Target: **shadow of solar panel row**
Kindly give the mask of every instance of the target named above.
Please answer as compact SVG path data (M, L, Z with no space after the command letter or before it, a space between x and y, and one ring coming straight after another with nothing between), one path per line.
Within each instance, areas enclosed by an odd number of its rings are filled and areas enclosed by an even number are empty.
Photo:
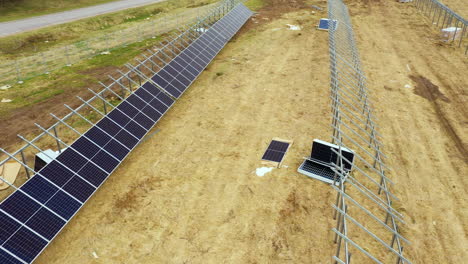
M40 171L0 204L0 263L31 263L92 195L174 103L174 100L150 83L146 83L127 98L65 150L55 160L43 167ZM172 95L178 98L253 13L241 4L215 24L216 29L209 29L170 63L153 80Z
M204 33L203 33L193 42L170 62L151 78L155 83L175 98L179 98L201 73L226 44L236 33L253 13L248 8L243 5L239 5L229 13L218 21Z

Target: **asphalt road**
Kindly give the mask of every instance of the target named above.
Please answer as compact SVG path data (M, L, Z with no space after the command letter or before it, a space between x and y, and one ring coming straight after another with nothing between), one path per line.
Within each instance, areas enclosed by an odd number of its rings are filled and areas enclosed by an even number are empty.
M82 8L56 13L24 19L0 23L0 37L11 35L44 27L65 23L84 18L91 17L103 14L117 11L164 1L167 0L120 0L114 2Z

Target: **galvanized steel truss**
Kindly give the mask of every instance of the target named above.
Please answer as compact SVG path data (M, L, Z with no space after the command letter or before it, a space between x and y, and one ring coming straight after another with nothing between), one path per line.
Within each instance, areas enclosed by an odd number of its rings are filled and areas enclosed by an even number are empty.
M456 27L452 39L448 39L449 42L459 47L463 46L465 55L468 55L468 44L466 40L466 36L468 33L468 21L443 4L436 0L416 0L415 3L418 10L424 15L428 17L433 25L440 29L451 27ZM460 39L456 39L457 36Z
M357 264L369 259L377 263L411 263L403 254L404 245L410 242L400 234L399 225L404 223L404 217L393 206L394 201L399 199L390 191L394 184L387 175L391 168L384 162L386 157L382 150L381 136L377 130L376 118L373 113L366 85L366 78L362 68L347 7L341 0L328 0L328 12L329 18L336 26L331 26L329 30L329 42L331 78L332 142L340 147L338 151L333 150L338 156L334 169L337 180L339 174L344 180L332 185L337 194L336 201L333 205L336 222L336 227L332 229L335 234L336 252L333 257L334 263L351 263L351 255ZM353 167L353 171L349 176L345 177L344 163L349 161L340 153L343 147L356 151Z

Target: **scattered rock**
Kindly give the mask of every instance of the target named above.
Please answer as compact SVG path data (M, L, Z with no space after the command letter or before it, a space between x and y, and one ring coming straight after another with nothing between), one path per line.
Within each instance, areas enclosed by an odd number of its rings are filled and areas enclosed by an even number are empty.
M262 177L269 172L271 172L273 169L273 167L260 167L262 168L257 168L256 170L256 174L257 176Z
M287 24L287 25L289 28L289 30L295 30L293 31L301 30L300 26Z
M11 88L13 86L9 85L3 85L5 86L1 86L0 89L1 90L7 90Z

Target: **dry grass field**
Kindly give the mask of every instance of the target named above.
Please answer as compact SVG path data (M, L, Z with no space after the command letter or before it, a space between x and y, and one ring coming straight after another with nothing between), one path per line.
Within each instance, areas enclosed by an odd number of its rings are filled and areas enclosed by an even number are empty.
M335 194L329 186L296 173L296 169L310 150L310 145L314 137L330 141L329 70L328 33L314 29L318 19L328 16L310 8L311 3L326 8L325 1L266 0L266 4L225 48L196 82L156 127L159 131L136 149L37 260L40 264L79 263L330 263L334 251L332 210ZM468 111L466 107L468 62L460 50L440 44L434 40L437 35L411 5L403 5L393 1L347 0L363 64L369 80L369 86L389 162L396 170L391 179L396 183L395 193L401 198L401 209L408 224L401 231L413 244L404 250L412 263L463 263L468 256L466 195L468 183L464 176L468 173L467 137ZM275 137L295 140L282 167L259 178L254 170L262 165L260 159L270 140ZM357 263L372 263L357 254L352 259ZM289 30L287 24L300 25L301 31ZM461 5L466 0L450 0Z

